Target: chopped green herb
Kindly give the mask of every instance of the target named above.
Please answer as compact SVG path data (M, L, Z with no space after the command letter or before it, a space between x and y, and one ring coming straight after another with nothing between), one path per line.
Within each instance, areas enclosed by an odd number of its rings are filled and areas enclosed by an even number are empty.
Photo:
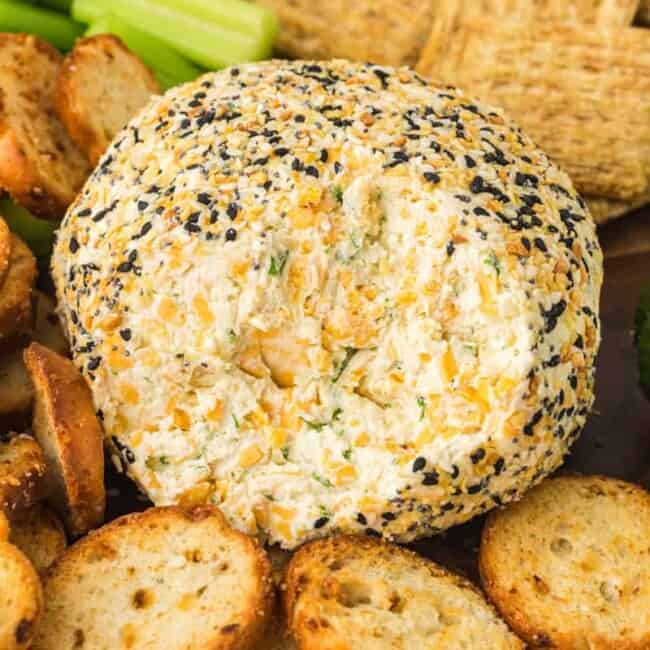
M227 334L228 338L231 343L235 342L237 338L237 335L233 329L229 329L227 332Z
M274 501L275 500L272 494L268 493L264 493L264 497L268 500L270 501Z
M289 459L289 451L290 451L288 446L284 446L281 448L281 452L283 457L287 462Z
M271 259L268 273L272 276L277 276L281 275L283 271L289 256L289 251L285 251L285 252L276 257L271 255Z
M485 264L494 268L497 274L500 275L501 271L501 265L494 251L490 251L489 255L484 261Z
M358 352L357 348L348 347L346 350L346 355L336 372L332 379L332 383L336 383L339 379L347 367L354 356Z
M350 461L351 460L352 450L353 449L349 448L345 450L344 450L342 456L348 461Z
M417 403L420 410L420 421L424 420L426 408L426 401L423 396L418 396L417 399Z
M343 413L343 409L340 407L336 407L333 412L332 417L332 421L337 421Z
M300 418L309 428L320 432L323 428L329 424L328 422L324 422L312 421L308 420L301 415Z
M155 471L161 469L161 467L169 464L169 459L165 456L159 456L157 457L153 456L149 456L145 462L145 466L150 470Z
M476 345L472 344L464 344L463 347L466 351L470 353L474 356L478 356L478 349Z
M315 473L311 475L313 479L321 484L325 487L329 487L327 488L333 487L333 484L327 478L323 477L316 473Z
M236 430L240 428L240 423L238 419L234 413L232 415L233 422L235 426Z
M320 506L319 504L319 511L321 515L321 516L330 518L332 514L330 510L325 506L321 504Z
M336 185L332 187L332 194L336 201L340 204L343 202L343 190L340 185Z

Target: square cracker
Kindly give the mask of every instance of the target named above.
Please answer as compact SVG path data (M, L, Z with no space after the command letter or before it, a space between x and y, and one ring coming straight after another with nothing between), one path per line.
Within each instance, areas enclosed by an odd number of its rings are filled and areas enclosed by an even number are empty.
M390 65L415 64L419 53L426 41L432 23L434 0L329 0L325 1L305 0L256 0L261 4L273 9L277 13L281 25L278 48L281 52L294 58L313 59L345 58Z
M429 41L418 65L419 72L439 82L458 86L470 93L502 107L554 158L568 171L579 191L586 195L631 202L650 191L650 39L646 30L635 28L609 29L543 21L523 22L479 16L461 0L440 0Z
M639 6L639 0L474 0L464 3L463 10L465 14L479 17L490 16L506 17L520 21L549 20L593 24L609 27L618 27L630 25Z

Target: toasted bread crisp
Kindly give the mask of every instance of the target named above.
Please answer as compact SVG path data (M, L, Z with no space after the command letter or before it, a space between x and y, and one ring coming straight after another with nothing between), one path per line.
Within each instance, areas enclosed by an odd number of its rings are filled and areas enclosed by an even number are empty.
M645 116L650 113L650 40L646 31L636 28L602 29L547 21L515 22L477 15L462 0L440 0L429 42L418 65L420 73L440 82L453 84L505 108L538 143L543 149L564 166L579 190L585 195L632 202L650 191L650 122Z
M19 435L11 438L8 442L0 442L0 509L10 515L14 512L31 506L46 494L46 484L45 480L46 466L45 458L41 449L34 439L26 435Z
M640 0L638 12L637 17L637 21L643 24L648 25L650 24L650 0Z
M63 519L70 534L74 537L102 524L105 507L103 435L87 384L72 362L37 343L32 343L26 350L24 355L25 363L34 385L34 413L33 430L43 449L48 462L48 479L51 485L53 504Z
M31 339L37 342L51 350L66 357L69 353L69 347L58 317L56 311L56 304L53 298L36 289L33 294L34 296L34 325L31 334Z
M71 547L53 566L44 581L46 606L34 650L60 650L64 648L89 648L99 650L164 648L168 650L229 649L246 650L253 647L264 632L271 605L272 593L269 562L265 554L252 539L231 528L215 506L200 506L192 509L175 507L157 508L123 517L94 532Z
M39 616L41 612L43 599L41 586L37 573L27 558L14 546L6 542L0 542L0 649L5 650L19 650L29 648L33 637Z
M90 172L88 162L72 141L54 113L54 88L62 60L61 55L49 44L35 36L23 34L1 33L0 38L0 87L3 91L0 109L0 186L6 189L16 201L41 217L56 219L61 218Z
M66 56L57 81L56 94L56 111L75 143L83 150L94 166L115 136L146 103L152 95L160 93L161 89L152 71L114 35L100 34L79 40L71 52Z
M0 285L4 282L9 266L11 250L11 232L6 222L0 216Z
M9 266L4 281L0 286L0 339L6 339L30 328L32 323L32 303L31 298L33 286L36 279L37 270L35 257L27 245L18 236L11 234L11 251L9 259Z
M0 543L8 540L10 528L9 527L9 523L4 512L0 509Z
M278 47L281 52L295 58L322 60L341 58L392 65L415 64L420 50L426 41L432 20L433 0L360 0L352 3L345 0L330 0L326 2L314 2L310 0L258 0L258 3L273 9L278 15L281 27L279 35Z
M306 544L293 556L288 569L286 595L289 628L298 641L301 650L387 650L396 648L477 649L522 649L524 644L512 634L479 592L468 581L409 551L368 537L334 537Z
M641 488L615 479L596 477L567 476L548 480L532 490L520 502L492 515L484 529L479 559L483 587L507 621L530 645L563 649L585 648L640 650L650 646L650 495Z
M23 360L23 351L21 349L3 354L0 358L0 415L15 415L27 413L33 399L33 387Z
M12 519L9 541L21 550L32 563L36 570L41 574L50 567L55 560L63 553L67 545L66 535L62 524L53 512L41 504L37 504L31 508L16 514Z

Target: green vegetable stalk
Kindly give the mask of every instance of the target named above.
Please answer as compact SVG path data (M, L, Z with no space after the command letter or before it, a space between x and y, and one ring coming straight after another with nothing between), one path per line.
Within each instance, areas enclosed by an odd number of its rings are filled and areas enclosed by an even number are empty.
M54 235L58 225L57 223L43 220L35 217L29 212L9 199L0 199L0 215L7 223L10 229L24 240L30 247L38 259L50 256L54 240Z
M272 35L265 37L251 33L243 33L233 30L228 26L215 22L214 17L199 17L188 12L185 8L185 3L153 0L73 0L72 13L75 19L89 23L95 22L105 14L109 13L124 21L138 25L138 28L166 42L179 52L194 62L207 68L216 69L227 67L234 64L266 58L270 54L272 46Z
M186 59L172 48L165 42L112 15L106 14L94 21L84 35L89 36L104 33L111 33L119 36L131 50L139 55L146 64L153 70L164 89L195 79L201 74L201 70Z
M75 41L83 32L83 27L69 18L57 12L10 0L0 0L0 31L13 32L21 32L34 34L46 40L56 47L64 51L71 49Z

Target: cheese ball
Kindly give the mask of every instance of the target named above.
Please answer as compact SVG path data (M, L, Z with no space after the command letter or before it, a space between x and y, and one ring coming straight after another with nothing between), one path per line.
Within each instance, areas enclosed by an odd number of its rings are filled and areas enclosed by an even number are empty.
M439 88L409 70L345 62L271 61L211 73L155 99L113 142L62 223L52 264L61 309L75 360L89 382L113 457L157 505L216 503L237 528L288 548L334 532L365 533L404 542L436 533L516 497L558 466L582 428L593 401L594 360L600 340L598 312L603 260L591 217L567 176L501 112L449 88Z

